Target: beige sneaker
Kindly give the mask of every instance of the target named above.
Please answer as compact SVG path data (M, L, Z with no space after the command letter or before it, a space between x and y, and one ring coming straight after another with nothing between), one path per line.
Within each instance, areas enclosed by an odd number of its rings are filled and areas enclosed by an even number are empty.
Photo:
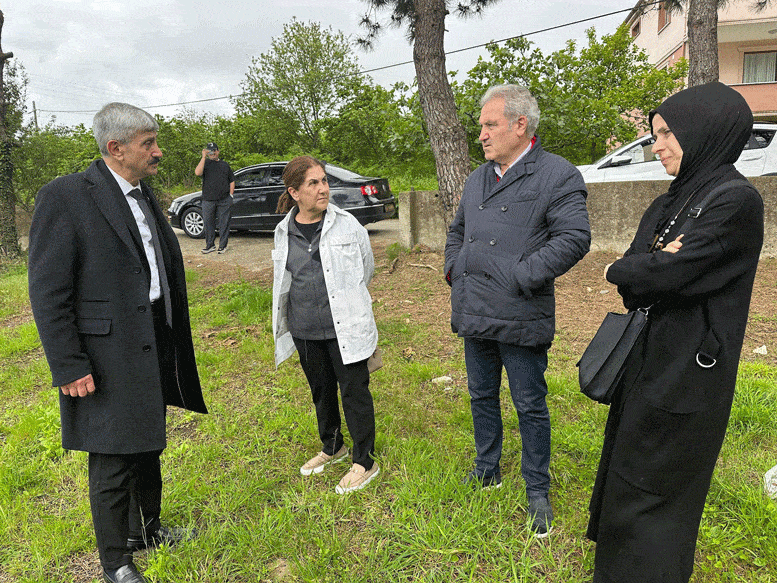
M340 450L333 455L328 455L322 451L308 461L300 468L300 472L304 477L315 473L321 473L327 465L343 460L349 453L347 448L344 444Z
M379 467L375 463L370 470L366 470L362 465L354 463L351 469L340 481L336 488L337 494L343 494L361 489L367 486L372 479L379 474Z

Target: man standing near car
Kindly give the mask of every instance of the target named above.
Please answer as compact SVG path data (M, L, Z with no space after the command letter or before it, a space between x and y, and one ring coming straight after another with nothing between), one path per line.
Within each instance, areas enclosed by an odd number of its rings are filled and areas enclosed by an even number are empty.
M548 536L553 516L549 500L550 418L546 401L547 387L544 376L547 365L547 353L555 333L554 279L569 270L589 251L590 231L585 200L588 193L579 171L565 159L544 151L536 134L540 113L536 102L527 89L516 85L491 86L481 100L480 139L487 161L467 178L461 200L447 237L445 269L446 279L451 286L452 330L463 338L476 446L475 468L464 478L464 483L482 487L501 487L500 463L503 434L500 399L502 368L506 369L512 398L518 414L522 445L521 471L525 481L532 529L537 537Z
M201 253L206 254L215 251L215 238L216 220L218 220L219 238L218 254L226 252L228 243L232 204L235 185L235 178L232 170L228 163L219 159L219 150L215 142L209 142L202 151L202 157L195 170L195 175L201 176L203 180L202 195L202 208L205 236L205 247Z
M83 172L60 177L42 188L36 198L29 240L29 296L38 331L59 396L63 448L88 452L89 497L98 550L105 580L111 583L145 583L135 566L131 553L163 543L172 544L190 536L192 532L160 526L162 479L159 458L166 445L165 418L168 404L206 414L192 343L183 260L176 236L142 178L155 174L162 154L157 144L158 123L149 113L126 103L109 103L94 117L93 132L102 156Z

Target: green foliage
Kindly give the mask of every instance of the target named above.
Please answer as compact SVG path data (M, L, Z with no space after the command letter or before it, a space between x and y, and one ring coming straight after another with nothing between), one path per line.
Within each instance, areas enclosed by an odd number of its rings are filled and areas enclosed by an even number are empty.
M26 92L29 81L24 66L16 59L12 59L4 62L3 74L3 90L6 103L6 122L7 136L14 137L21 128L23 124L23 117L26 111Z
M359 68L351 47L342 32L335 33L331 27L327 29L316 23L306 24L293 19L284 26L282 35L273 39L270 51L253 58L245 79L241 84L244 93L234 102L240 116L252 116L262 121L256 123L265 126L279 137L299 134L294 141L309 149L318 149L321 138L321 121L333 117L354 92L359 82Z
M561 155L576 164L591 163L606 153L611 142L621 143L633 140L640 129L646 129L646 113L681 86L687 68L684 60L668 70L656 70L648 63L646 54L634 44L626 27L622 26L614 33L598 40L594 28L587 30L588 46L578 51L574 41L569 41L565 48L546 56L529 41L522 37L508 41L503 45L488 45L490 59L480 59L461 86L456 86L462 119L467 129L473 158L483 161L483 154L477 140L480 129L478 123L480 98L489 86L499 83L517 83L528 87L537 100L541 113L539 132L545 149Z
M201 188L201 181L193 174L205 142L218 142L222 157L235 169L258 163L288 159L301 154L311 154L364 175L387 177L394 192L438 189L436 167L416 88L398 83L388 90L361 76L352 50L343 34L320 26L292 20L272 43L271 49L253 60L242 86L246 93L235 100L236 116L224 117L184 110L170 118L156 117L160 124L159 141L164 155L157 175L147 179L161 201ZM587 46L578 52L574 42L546 57L523 38L488 47L489 59L481 59L464 80L454 84L460 118L467 129L472 162L484 161L478 139L479 99L487 87L496 82L517 82L528 86L538 99L542 114L539 131L545 148L578 163L590 162L607 152L610 143L631 141L643 123L642 113L654 107L678 86L686 68L684 61L669 71L655 71L633 44L625 28L599 39L591 28ZM30 210L37 190L57 176L83 170L100 155L90 131L82 125L70 128L51 124L37 131L31 124L17 130L19 146L14 152L16 202ZM14 74L24 88L23 68Z
M14 149L14 181L17 203L26 209L31 209L35 196L40 188L58 176L64 175L85 170L91 162L99 157L99 150L91 132L81 124L71 127L50 124L39 131L31 123L20 130L20 147Z

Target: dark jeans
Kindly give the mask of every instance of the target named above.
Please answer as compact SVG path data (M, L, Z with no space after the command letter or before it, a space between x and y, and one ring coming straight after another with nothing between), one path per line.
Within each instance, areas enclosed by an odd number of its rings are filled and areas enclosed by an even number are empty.
M104 569L114 569L132 563L131 555L127 549L127 540L130 536L139 538L152 535L159 529L162 485L160 462L161 451L121 455L89 453L89 494L92 517L101 564Z
M294 338L295 345L298 351L302 367L310 386L317 417L319 434L322 444L322 452L332 455L342 447L343 441L337 391L339 381L343 409L348 429L353 440L352 460L369 470L373 465L373 460L375 437L375 422L373 401L369 388L369 373L366 360L346 365L342 361L337 340L306 340Z
M216 201L201 200L205 234L205 247L208 248L214 246L215 238L215 229L218 224L219 238L219 248L223 249L227 247L229 235L229 228L231 217L231 209L233 201L231 195Z
M483 476L490 476L500 471L500 461L502 450L503 428L500 404L500 394L502 367L506 370L512 398L518 415L522 446L521 471L526 484L527 496L547 495L550 487L549 467L551 438L550 417L546 402L547 388L544 376L547 365L547 348L524 347L476 338L464 338L465 356L477 454L476 459L476 471Z

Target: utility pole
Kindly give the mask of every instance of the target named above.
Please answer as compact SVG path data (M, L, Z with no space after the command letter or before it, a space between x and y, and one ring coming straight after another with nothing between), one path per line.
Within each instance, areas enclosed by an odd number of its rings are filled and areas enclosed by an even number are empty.
M3 78L6 61L14 56L11 52L6 53L2 51L1 43L2 29L4 22L4 15L0 10L0 255L13 259L18 258L21 254L16 226L16 219L15 214L16 208L13 187L13 165L11 157L12 143L12 137L7 127L7 103Z
M35 101L32 101L33 110L34 122L35 130L37 131L39 130L37 114L37 110Z

